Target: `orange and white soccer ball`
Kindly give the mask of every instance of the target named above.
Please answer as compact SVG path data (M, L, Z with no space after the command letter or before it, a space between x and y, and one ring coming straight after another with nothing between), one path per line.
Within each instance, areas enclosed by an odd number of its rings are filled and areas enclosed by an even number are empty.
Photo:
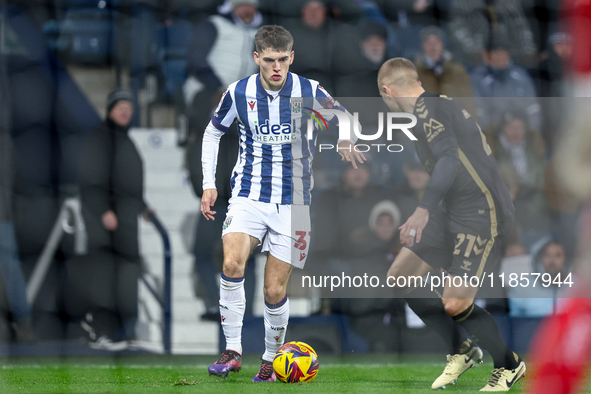
M274 358L273 365L274 371L278 379L283 382L289 383L310 382L316 377L319 366L318 356L312 347L305 343L294 341L285 344L278 349Z

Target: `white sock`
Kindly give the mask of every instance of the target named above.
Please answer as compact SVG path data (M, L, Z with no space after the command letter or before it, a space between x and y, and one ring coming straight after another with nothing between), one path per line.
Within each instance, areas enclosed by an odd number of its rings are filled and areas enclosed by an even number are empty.
M263 360L268 361L273 361L276 352L284 343L285 335L289 318L289 300L286 296L283 300L276 304L270 304L265 302L264 314L265 336L265 352L262 357Z
M244 277L238 278L231 278L227 277L222 273L220 284L220 299L219 303L222 327L226 341L226 349L235 351L242 354L241 337L241 333L246 304L244 285Z

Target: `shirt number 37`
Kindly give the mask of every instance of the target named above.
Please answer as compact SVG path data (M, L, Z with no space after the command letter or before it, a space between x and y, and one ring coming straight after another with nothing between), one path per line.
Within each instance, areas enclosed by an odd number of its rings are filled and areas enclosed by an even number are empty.
M308 246L309 239L311 236L311 231L305 232L307 231L295 231L295 234L297 239L295 243L294 242L294 247L300 250L300 261L302 261L307 255L305 251L307 250Z

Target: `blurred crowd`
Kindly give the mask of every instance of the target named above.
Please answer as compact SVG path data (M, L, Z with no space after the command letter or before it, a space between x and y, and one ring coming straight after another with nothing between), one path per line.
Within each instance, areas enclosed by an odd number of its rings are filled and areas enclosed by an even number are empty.
M479 123L498 162L516 208L516 221L506 256L522 263L501 265L531 272L568 272L575 244L574 230L580 205L563 192L555 173L554 154L570 92L568 64L573 54L572 39L568 31L568 15L561 15L559 0L190 0L39 0L33 1L5 0L3 19L9 28L3 38L2 85L12 92L12 111L0 125L14 140L20 177L15 186L18 196L14 204L22 211L37 203L28 216L20 212L15 221L25 267L39 252L48 231L35 231L34 214L42 210L39 206L52 207L80 180L72 156L77 158L84 134L99 123L96 114L79 121L73 115L62 116L65 93L71 102L76 95L38 79L43 87L35 98L19 96L20 87L36 82L28 74L36 66L60 76L60 64L82 64L90 68L115 67L132 94L126 99L136 104L130 123L141 127L139 113L157 102L171 106L177 112L180 145L187 147L187 166L193 181L200 182L199 150L203 131L227 84L258 71L252 59L254 33L263 24L281 24L294 36L295 61L289 70L320 82L335 98L379 98L376 82L378 68L388 58L401 56L414 60L424 89L456 98ZM368 154L370 160L357 171L338 164L338 155L321 154L315 162L316 187L312 210L313 232L309 265L321 260L355 273L368 260L385 273L401 247L397 228L414 212L430 178L413 151L412 143L400 140L405 150L399 154ZM385 322L385 317L403 314L404 306L394 299L355 305L355 301L326 302L322 309ZM551 313L557 292L535 295L551 302L507 303L499 309L514 316ZM215 273L210 251L196 243L196 269L201 272L205 287ZM28 120L25 109L45 97L52 105L47 115L35 110ZM205 295L209 319L216 319L216 289L208 289ZM375 320L360 320L357 329L371 339ZM23 318L30 324L30 307L22 306L11 314L15 322ZM0 211L0 224L14 220ZM29 170L29 157L42 171ZM142 91L148 91L147 105L139 99ZM75 112L82 117L89 105ZM53 286L60 286L60 279L54 279ZM529 297L522 292L510 296ZM221 146L221 152L235 148ZM30 40L43 39L43 45ZM214 230L197 229L208 234Z

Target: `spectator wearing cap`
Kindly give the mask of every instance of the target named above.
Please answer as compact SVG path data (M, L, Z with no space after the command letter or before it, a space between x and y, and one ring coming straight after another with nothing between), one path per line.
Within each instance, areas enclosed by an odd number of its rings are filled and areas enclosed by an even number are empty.
M369 216L369 228L376 237L379 243L377 249L384 254L385 259L388 264L392 262L402 247L399 240L398 231L399 226L402 224L400 211L397 205L392 200L383 200L374 205Z
M565 90L563 84L564 76L568 71L566 68L572 58L573 52L573 48L572 37L566 32L558 31L550 35L548 42L548 48L545 59L541 61L537 70L534 74L538 93L540 97L565 97Z
M308 78L319 81L322 86L332 92L332 78L330 72L331 41L333 40L333 32L336 22L329 18L329 12L325 1L319 0L308 0L301 3L300 17L286 18L280 21L282 25L291 33L294 38L294 42L293 49L296 54L294 62L290 67L290 71L300 75L304 75Z
M540 62L538 68L531 73L535 83L537 91L539 97L547 97L552 99L540 99L544 119L542 133L547 146L551 153L554 151L554 144L559 140L562 127L564 120L564 115L568 113L568 108L571 104L566 100L556 98L568 96L569 85L568 84L569 66L573 57L573 48L572 37L567 33L563 31L557 31L549 36L547 49L542 55L546 57Z
M375 88L379 68L386 58L387 46L387 30L382 24L371 21L365 21L358 27L344 26L338 34L340 38L335 44L331 69L335 76L334 96L343 97L379 97L379 93Z
M135 335L135 325L137 318L137 282L141 271L138 241L138 215L147 213L149 209L144 199L144 173L142 159L128 133L134 109L131 93L125 90L117 89L110 93L107 99L107 118L89 133L84 140L80 157L79 183L82 211L88 235L88 254L82 262L70 264L68 274L71 293L67 301L71 314L81 316L93 316L92 322L93 334L90 338L107 344L118 339L132 339Z
M434 26L429 26L424 28L420 31L421 47L421 52L417 56L415 60L415 64L419 78L424 89L430 93L441 94L456 99L471 115L475 116L475 109L473 100L468 98L472 98L472 92L470 78L465 68L460 64L452 60L452 54L444 48L445 39L444 32L441 28Z
M524 68L514 64L508 46L506 36L499 34L491 40L489 48L484 53L485 64L474 69L470 75L473 93L476 101L476 110L479 123L483 131L498 125L506 112L512 109L521 111L526 114L529 127L539 132L541 128L541 110L532 79Z
M505 171L518 175L511 177L516 180L509 185L511 190L516 213L515 226L522 240L524 246L528 249L538 240L550 232L550 216L548 204L544 188L544 177L546 165L546 154L543 141L539 133L528 128L528 119L525 113L517 110L513 110L505 113L498 129L494 131L489 139L493 151L498 164Z

